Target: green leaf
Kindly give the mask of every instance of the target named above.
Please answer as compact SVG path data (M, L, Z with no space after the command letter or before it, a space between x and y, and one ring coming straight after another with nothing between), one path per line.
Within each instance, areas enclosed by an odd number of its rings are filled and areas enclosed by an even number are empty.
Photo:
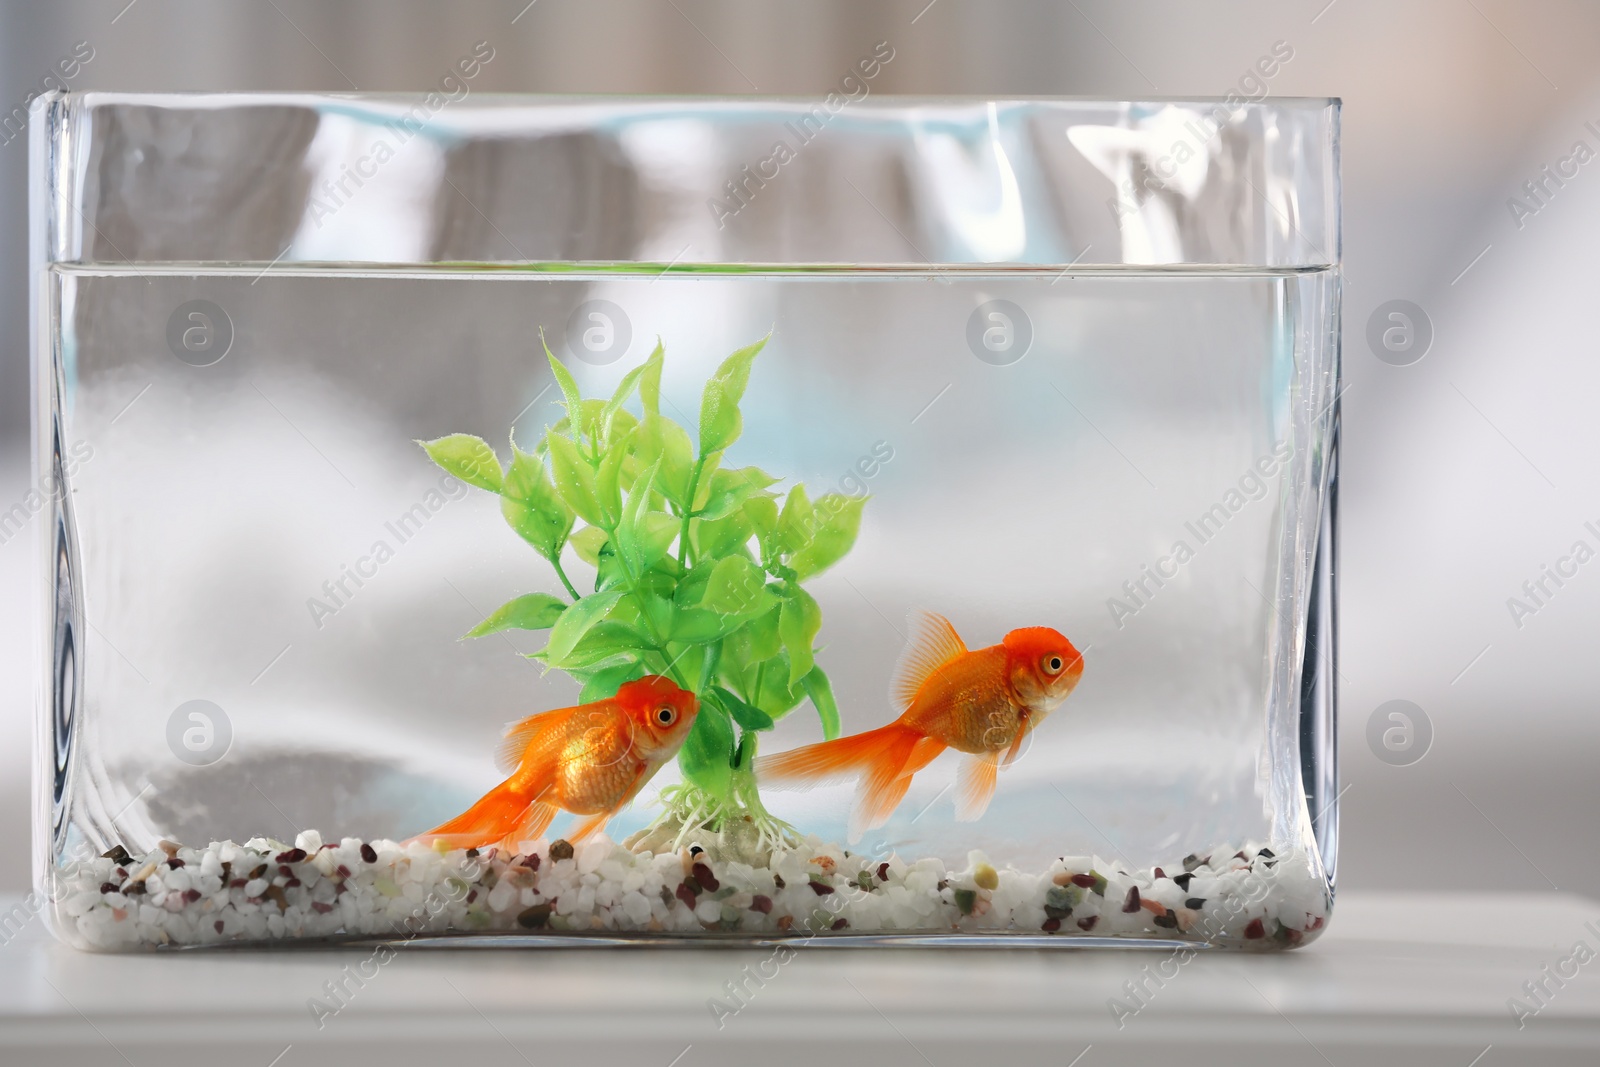
M607 542L608 536L604 530L595 526L586 526L571 534L569 540L579 557L591 566L598 567L600 552Z
M688 508L688 485L694 464L693 447L687 434L677 423L656 413L649 413L641 423L634 440L634 450L639 462L646 465L652 465L659 461L661 466L657 489L681 509Z
M605 404L601 411L600 422L603 429L608 429L613 419L639 382L648 364L644 363L626 373L612 396Z
M574 647L559 656L553 655L548 647L535 655L551 667L567 670L591 668L606 664L623 655L636 659L650 650L651 644L648 638L632 626L607 619L599 621L584 634Z
M781 652L764 663L764 669L759 671L760 681L759 690L752 694L756 704L774 719L781 718L799 704L805 695L802 689L790 686L787 679L789 674L787 655Z
M615 526L621 514L620 477L623 462L629 453L629 436L621 434L620 438L609 443L595 476L596 497L608 521L602 525L609 527Z
M639 391L644 411L650 415L659 414L660 383L664 360L664 346L658 337L657 345L651 355L643 365L643 373L639 380Z
M643 520L648 511L652 488L659 471L660 463L659 458L649 469L636 480L630 492L617 529L617 540L618 550L634 574L639 574L649 565L655 563L653 558L646 564L645 557L648 549L645 543L645 532Z
M791 688L810 672L814 665L813 644L821 626L821 609L813 598L798 586L794 586L789 597L783 600L780 611L779 631L790 662L789 684Z
M714 686L713 689L719 701L738 725L743 729L749 731L770 730L775 724L774 720L763 711L747 703L722 686Z
M740 509L742 503L763 492L780 480L753 466L738 469L721 469L714 471L709 479L705 479L707 489L705 502L697 507L696 514L703 519L720 519Z
M804 689L818 713L826 739L830 740L838 737L841 731L840 716L829 678L821 667L815 667L801 679Z
M497 493L502 490L503 476L500 463L493 449L481 438L465 434L453 434L430 441L418 441L433 461L443 469L465 483Z
M584 636L617 602L623 595L623 590L608 590L586 596L566 609L554 625L547 646L543 651L551 665L558 666Z
M752 363L771 335L736 351L726 359L705 386L700 413L699 436L699 451L702 456L725 449L738 438L742 430L742 418L738 406L745 392Z
M743 512L758 536L764 541L770 540L777 529L779 518L778 504L769 496L764 494L747 499L742 506Z
M814 511L803 485L796 484L789 492L777 521L776 546L781 553L786 555L798 551L810 542L816 526Z
M735 740L732 725L727 712L713 700L701 699L696 720L679 754L679 764L685 780L720 800L728 795L732 772L731 763Z
M573 526L574 514L557 493L542 462L537 456L522 451L512 440L513 461L505 476L501 502L502 514L512 528L547 559L556 560Z
M608 699L616 695L621 686L627 682L643 677L648 672L642 662L634 661L603 668L593 672L584 683L579 696L579 704L585 704Z
M679 521L672 516L657 512L649 512L643 518L640 535L641 565L646 568L654 567L665 558L679 531Z
M814 512L815 528L811 539L788 558L788 564L796 573L797 579L802 580L817 575L844 557L855 543L867 497L851 497L840 494L829 494L817 499Z
M546 434L555 486L562 500L580 517L592 525L607 527L611 524L600 502L597 491L595 470L585 461L572 439L556 434L553 430Z
M729 628L729 618L703 608L679 608L675 616L668 640L689 643L706 643L722 637ZM731 621L735 627L741 623L736 619Z
M780 624L781 620L780 605L774 603L770 609L763 612L750 622L743 633L743 639L748 641L749 652L748 659L752 664L771 660L779 654L783 647Z
M761 605L764 591L764 574L749 560L740 556L731 556L718 561L711 572L701 606L725 615L751 615Z
M568 418L572 421L574 437L586 436L588 432L588 425L584 417L583 399L574 378L564 365L554 356L544 339L541 330L541 342L555 378L564 395Z
M737 512L724 518L710 521L697 519L692 522L691 531L698 558L714 560L734 554L749 542L752 533L751 524L743 512Z
M531 593L513 599L504 604L467 633L464 637L478 637L510 629L539 630L552 627L567 606L565 601L546 593Z

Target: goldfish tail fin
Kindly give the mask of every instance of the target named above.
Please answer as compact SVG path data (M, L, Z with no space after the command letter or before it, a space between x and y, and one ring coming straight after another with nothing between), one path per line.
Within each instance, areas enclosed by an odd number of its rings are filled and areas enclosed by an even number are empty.
M412 839L431 844L441 842L456 848L482 847L517 838L520 830L525 825L534 809L550 807L537 801L508 781L492 789L464 813Z
M956 790L956 817L958 821L971 822L981 817L991 801L996 786L999 752L994 751L973 755L963 761L958 771Z
M917 740L925 736L920 732L897 722L881 728L758 758L755 764L755 773L760 781L779 787L807 788L829 780L846 778L869 772L885 761L896 761L893 771L897 772Z
M943 667L967 652L967 648L948 620L934 612L918 611L911 616L911 636L896 665L890 688L890 702L898 712L904 712L910 707L917 693L925 683Z
M856 804L851 814L848 842L858 842L864 832L884 825L905 797L915 773L925 767L946 748L944 744L906 727L892 746L886 749L862 777L858 787Z

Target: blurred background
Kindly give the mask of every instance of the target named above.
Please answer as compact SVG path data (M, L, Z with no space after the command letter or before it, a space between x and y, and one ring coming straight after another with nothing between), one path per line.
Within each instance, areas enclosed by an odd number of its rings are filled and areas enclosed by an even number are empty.
M1277 41L1293 47L1270 93L1343 97L1345 364L1341 610L1342 888L1420 888L1447 883L1587 891L1600 873L1587 816L1600 803L1600 686L1592 679L1590 646L1600 624L1600 561L1573 562L1577 541L1599 551L1600 476L1594 472L1600 369L1591 322L1600 216L1600 7L1578 3L1514 4L1506 0L1393 4L1344 0L1226 5L964 0L789 5L688 0L421 2L99 0L45 5L4 1L0 18L0 512L28 493L25 100L73 68L72 90L424 90L476 40L496 48L476 92L820 94L880 39L896 47L873 92L1134 97L1226 95ZM28 539L0 543L0 851L27 853L31 702ZM1422 741L1398 755L1368 741L1401 699ZM1396 352L1381 343L1397 300L1416 334ZM0 891L25 888L25 866L1 864Z

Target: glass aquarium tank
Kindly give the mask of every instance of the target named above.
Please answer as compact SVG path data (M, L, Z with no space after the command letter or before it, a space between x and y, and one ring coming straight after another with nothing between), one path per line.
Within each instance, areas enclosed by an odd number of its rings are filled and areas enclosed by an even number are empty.
M809 100L266 94L52 94L35 103L31 153L38 645L34 897L61 939L94 950L444 938L515 944L719 941L1290 948L1319 936L1330 914L1335 872L1336 487L1340 299L1337 101L897 98L862 93Z

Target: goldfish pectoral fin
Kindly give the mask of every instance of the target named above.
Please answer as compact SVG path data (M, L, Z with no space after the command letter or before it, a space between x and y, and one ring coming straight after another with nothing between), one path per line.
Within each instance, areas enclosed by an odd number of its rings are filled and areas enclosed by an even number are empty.
M928 679L944 666L967 652L967 648L948 620L939 614L923 611L914 613L910 619L912 631L909 640L896 665L890 688L890 701L897 711L903 712L909 708L918 691Z
M594 833L602 830L614 816L615 812L607 810L581 819L570 827L563 837L571 843L578 843Z
M515 722L508 724L502 737L496 746L495 765L503 773L510 774L520 766L528 749L538 737L564 722L573 712L574 708L558 708L536 714Z
M955 801L957 820L965 822L975 821L982 816L991 801L996 785L999 752L988 752L971 756L962 762L958 772Z
M557 805L536 800L528 805L513 827L497 842L500 846L513 853L524 852L523 845L536 841L541 837L561 810Z
M1009 766L1017 758L1028 735L1029 730L1023 729L1018 731L1016 736L1006 752L1000 766Z

